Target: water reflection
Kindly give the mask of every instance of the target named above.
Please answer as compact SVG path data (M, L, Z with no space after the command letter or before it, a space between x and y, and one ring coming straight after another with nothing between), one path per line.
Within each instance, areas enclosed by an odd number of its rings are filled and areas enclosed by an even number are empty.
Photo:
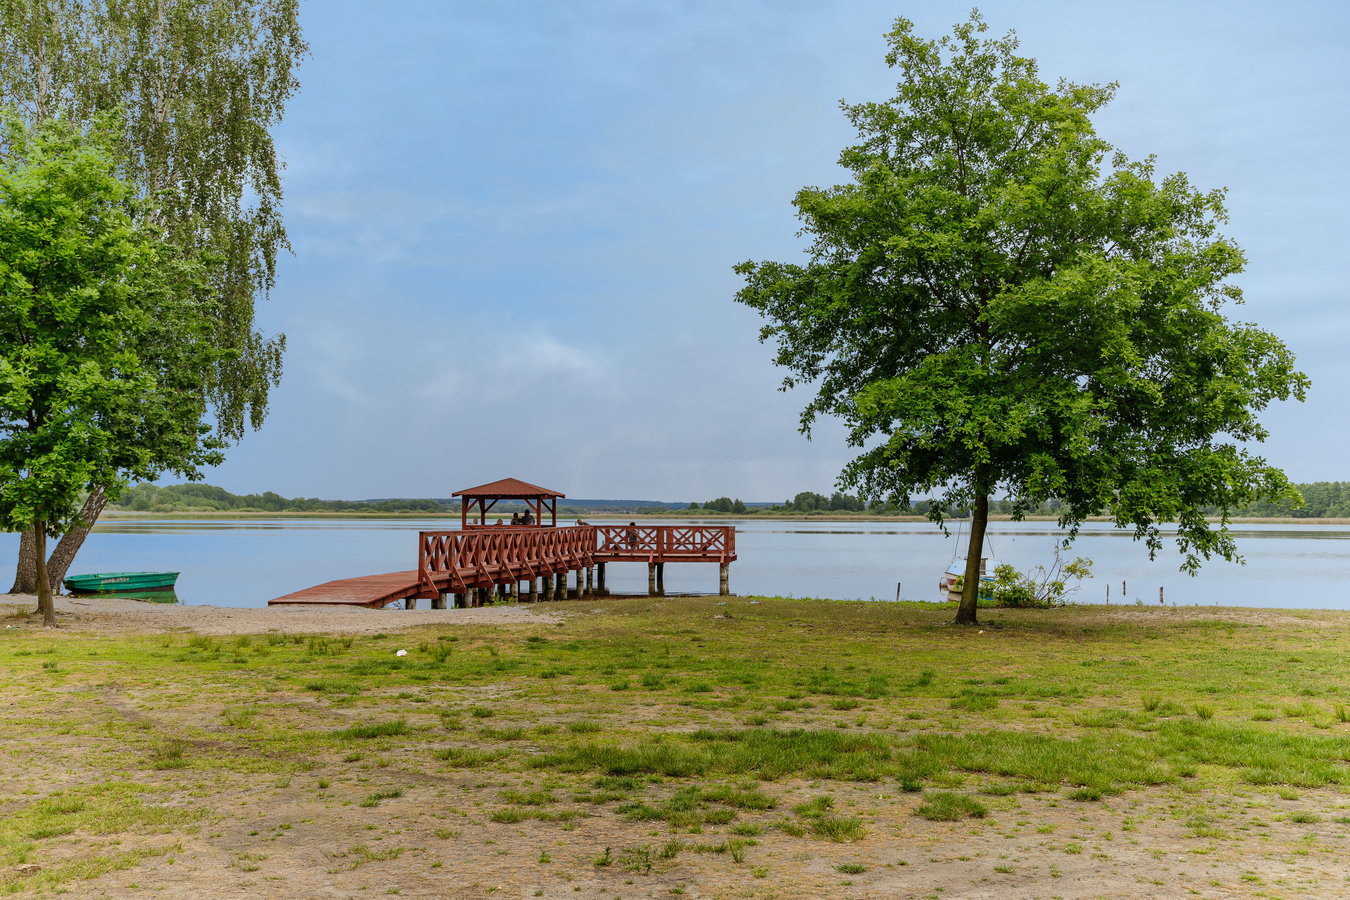
M95 593L75 593L71 595L78 598L84 597L127 599L166 604L175 604L180 602L174 590L159 590L155 591L115 591Z

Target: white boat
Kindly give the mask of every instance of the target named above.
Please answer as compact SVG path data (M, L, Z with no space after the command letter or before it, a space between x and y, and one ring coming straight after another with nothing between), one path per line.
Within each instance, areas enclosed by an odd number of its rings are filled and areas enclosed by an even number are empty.
M954 599L951 595L960 596L961 591L958 586L965 577L966 559L954 559L940 580L939 589L948 592L948 599ZM987 595L994 579L991 573L998 565L997 561L987 556L980 559L980 592L982 596Z
M963 524L959 520L956 538L957 549L948 568L941 578L939 586L940 590L946 592L946 599L950 601L959 600L961 591L957 584L963 583L968 557L959 557L959 550L962 536ZM980 597L990 597L994 579L992 574L1000 563L993 557L981 557L980 562ZM984 549L993 552L992 537L986 530L984 544Z

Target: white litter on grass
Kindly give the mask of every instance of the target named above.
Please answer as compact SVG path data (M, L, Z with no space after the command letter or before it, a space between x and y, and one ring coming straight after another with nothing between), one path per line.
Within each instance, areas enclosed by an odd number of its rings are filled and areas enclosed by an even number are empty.
M395 654L398 657L403 657L407 656L407 651L403 649L398 650Z

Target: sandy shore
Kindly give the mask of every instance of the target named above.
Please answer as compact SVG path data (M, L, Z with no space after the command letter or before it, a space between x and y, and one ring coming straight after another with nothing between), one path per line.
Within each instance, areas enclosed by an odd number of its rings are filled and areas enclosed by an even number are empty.
M59 596L55 600L59 627L79 632L150 634L188 632L211 635L264 634L270 632L295 633L371 634L424 625L476 625L559 624L567 616L600 612L593 604L571 603L563 613L554 605L509 605L453 610L370 609L344 606L320 607L286 606L243 608L157 603L116 598ZM1271 627L1293 626L1346 627L1347 615L1339 611L1226 607L1155 607L1123 605L1101 609L1101 614L1120 621L1157 627L1180 624L1197 618ZM21 594L0 594L0 614L8 627L43 627L35 614L36 596Z
M321 608L286 606L255 608L234 608L203 605L162 604L117 598L60 596L55 599L59 627L77 631L148 633L189 632L212 635L262 634L269 632L300 633L375 633L428 624L456 625L553 624L561 621L558 616L527 606L501 606L453 610L389 610L339 606ZM36 608L36 596L21 594L0 594L0 615L6 616L6 627L41 627L41 619L31 614Z

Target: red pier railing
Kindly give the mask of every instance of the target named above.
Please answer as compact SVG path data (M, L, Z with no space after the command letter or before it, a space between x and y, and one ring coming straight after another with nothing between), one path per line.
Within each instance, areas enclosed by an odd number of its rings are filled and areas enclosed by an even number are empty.
M430 598L448 590L455 593L583 569L594 564L595 529L592 525L555 528L516 528L506 526L479 528L467 531L445 531L419 532L419 584Z
M728 564L736 558L733 526L635 525L548 527L479 526L466 530L419 532L418 569L332 581L270 600L268 605L351 605L379 608L402 600L406 608L414 608L418 599L431 599L433 608L443 608L451 594L468 605L478 605L495 591L515 593L522 582L530 581L529 599L535 599L542 580L543 598L589 595L592 590L592 572L599 576L594 590L605 594L605 565L614 562L646 562L649 570L649 593L664 594L664 565L668 562L707 562L720 564L720 593L728 593ZM567 574L575 574L575 587L567 586Z
M500 526L458 531L419 532L418 598L436 598L445 593L466 594L475 590L585 570L600 565L600 591L604 588L603 565L612 562L644 562L653 568L653 586L663 582L663 567L666 562L711 562L720 564L725 587L726 566L735 559L735 526L635 525L591 525L550 528Z
M644 561L654 564L669 562L729 562L735 559L735 526L602 525L594 527L597 539L595 554L596 561Z

